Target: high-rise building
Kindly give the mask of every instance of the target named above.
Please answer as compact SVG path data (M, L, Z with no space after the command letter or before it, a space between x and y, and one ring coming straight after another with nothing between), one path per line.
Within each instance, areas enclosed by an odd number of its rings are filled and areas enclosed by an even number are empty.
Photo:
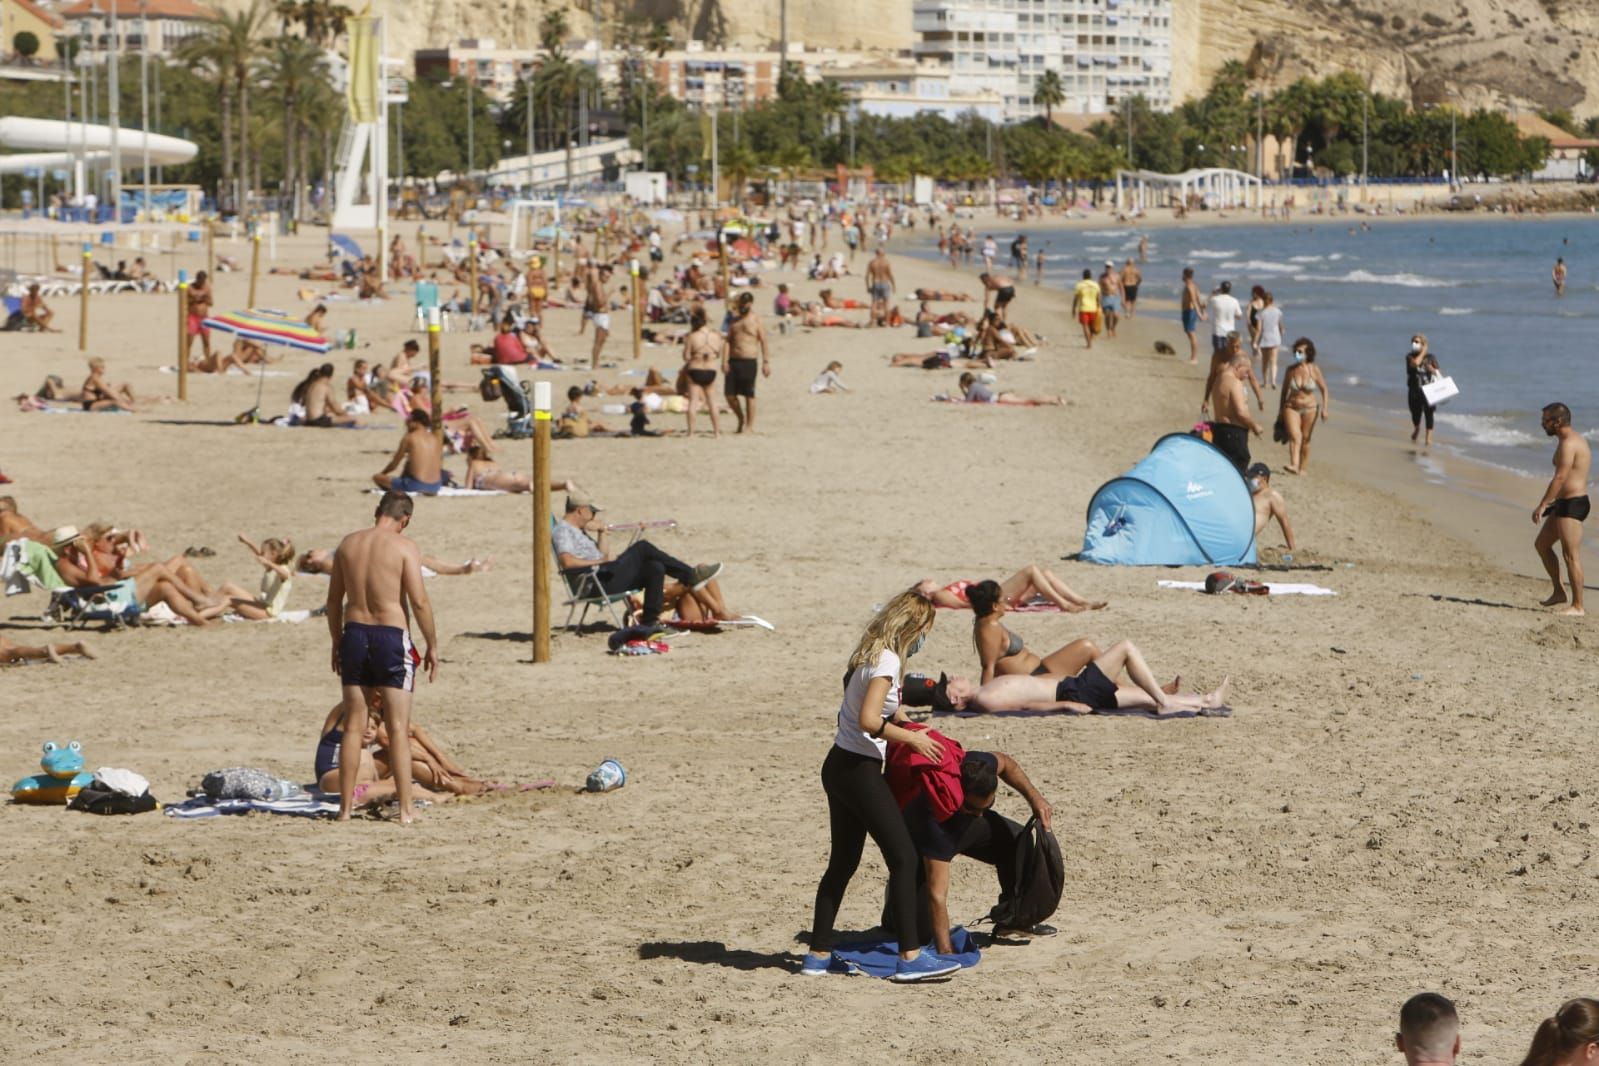
M1126 99L1142 95L1157 111L1171 108L1173 0L914 0L913 29L919 37L912 49L917 59L949 66L952 92L999 92L1007 120L1013 121L1044 113L1044 107L1033 102L1038 79L1049 69L1058 73L1065 100L1054 108L1056 114L1098 114L1115 111Z

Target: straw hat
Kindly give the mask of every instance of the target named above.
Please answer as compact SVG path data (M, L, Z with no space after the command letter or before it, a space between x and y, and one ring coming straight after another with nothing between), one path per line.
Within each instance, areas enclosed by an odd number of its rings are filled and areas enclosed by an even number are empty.
M52 530L49 535L51 546L58 549L79 539L80 533L77 527L70 525L66 525Z

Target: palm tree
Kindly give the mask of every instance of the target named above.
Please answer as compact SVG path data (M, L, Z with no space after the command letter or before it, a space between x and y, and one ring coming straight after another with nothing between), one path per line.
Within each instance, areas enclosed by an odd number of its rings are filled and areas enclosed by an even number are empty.
M191 70L204 73L214 84L218 95L218 109L221 117L222 161L218 185L212 192L220 207L224 197L224 191L233 186L235 162L233 129L232 82L227 70L227 57L220 38L207 32L184 39L176 50L176 57Z
M1065 102L1064 88L1058 72L1054 70L1046 70L1037 80L1032 99L1033 104L1044 107L1046 124L1052 124L1052 116L1053 108Z
M673 46L674 42L668 26L664 21L656 20L651 25L645 39L645 50L653 54L658 58L663 57Z
M283 145L284 149L283 188L290 190L290 217L297 220L300 216L301 192L305 183L299 152L305 120L307 98L312 94L314 84L327 84L327 68L322 51L309 40L290 36L282 36L275 39L258 69L259 76L283 107Z
M263 25L269 13L260 0L251 0L250 6L242 12L218 13L205 32L185 41L181 47L184 59L210 69L217 79L224 115L224 185L232 178L235 210L244 207L246 187L251 185L249 91L255 62L259 54ZM227 146L231 138L229 106L237 103L240 140L237 167Z

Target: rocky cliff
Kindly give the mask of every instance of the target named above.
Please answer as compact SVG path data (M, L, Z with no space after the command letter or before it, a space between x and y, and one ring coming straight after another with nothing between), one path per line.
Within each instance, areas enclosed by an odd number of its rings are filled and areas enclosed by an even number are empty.
M1351 69L1370 79L1374 89L1421 104L1452 100L1464 106L1569 107L1580 116L1599 114L1599 0L1174 0L1176 93L1179 99L1202 92L1218 65L1230 59L1244 60L1269 89L1297 79ZM779 36L779 0L373 0L373 9L390 15L390 52L398 55L463 38L488 37L508 46L536 45L538 24L548 6L565 7L574 36L611 40L630 17L666 21L678 42L691 39L754 48L771 47ZM810 47L899 50L911 47L911 0L787 0L789 37ZM227 7L242 7L250 0L217 0Z

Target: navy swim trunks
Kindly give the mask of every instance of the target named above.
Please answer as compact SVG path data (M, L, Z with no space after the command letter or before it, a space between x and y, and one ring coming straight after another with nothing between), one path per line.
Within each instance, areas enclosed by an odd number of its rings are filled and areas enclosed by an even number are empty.
M406 630L396 627L346 622L340 639L340 672L343 685L370 688L388 688L413 691L417 665L422 661Z

